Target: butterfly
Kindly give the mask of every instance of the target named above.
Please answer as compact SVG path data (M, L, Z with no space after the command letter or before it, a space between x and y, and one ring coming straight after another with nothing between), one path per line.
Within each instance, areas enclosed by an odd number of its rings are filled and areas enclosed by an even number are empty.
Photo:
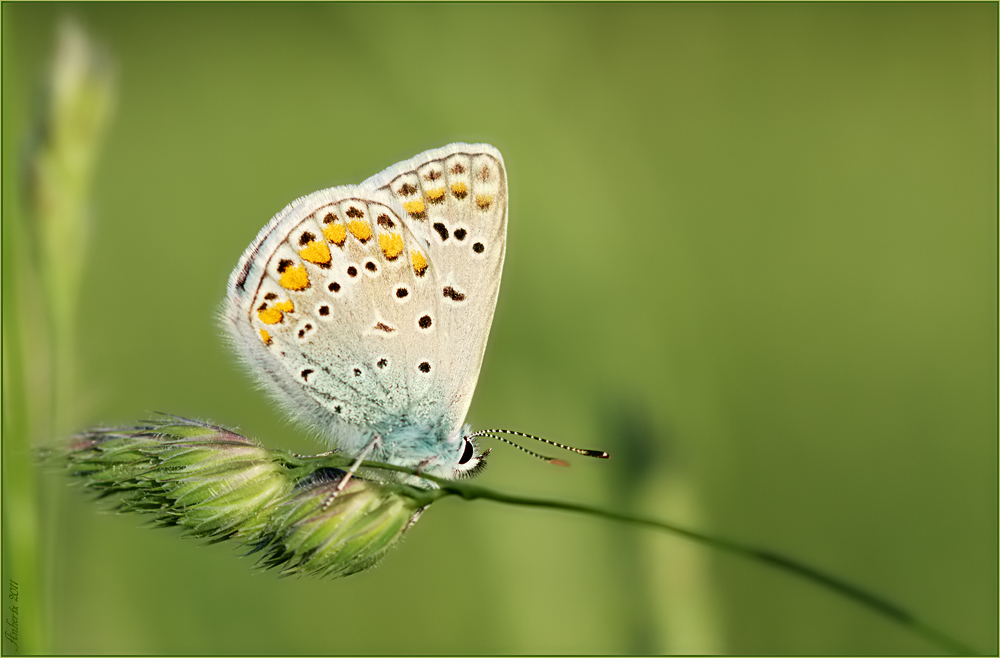
M474 433L464 422L480 372L500 285L505 249L508 200L506 171L501 153L489 144L453 143L400 162L361 183L322 190L296 200L272 218L243 254L229 279L222 318L235 349L262 386L293 415L327 440L333 449L355 460L348 473L353 474L365 458L444 478L472 476L482 469L489 451L481 451L475 438L490 435L549 462L566 465L564 461L541 456L498 435L505 433L536 439L588 456L608 457L603 451L583 450L512 430L484 430Z
M263 387L289 411L346 456L390 463L445 478L474 474L485 465L485 457L464 422L480 372L497 299L504 260L508 203L506 171L501 153L491 145L454 143L399 163L359 184L329 188L297 199L272 218L242 255L228 282L222 321L238 354Z

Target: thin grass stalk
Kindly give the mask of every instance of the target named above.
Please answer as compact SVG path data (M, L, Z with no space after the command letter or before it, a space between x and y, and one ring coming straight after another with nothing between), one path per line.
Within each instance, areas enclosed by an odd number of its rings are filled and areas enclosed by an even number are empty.
M91 189L95 163L114 99L114 74L105 57L77 23L64 17L59 25L53 62L42 84L42 97L32 121L34 128L20 175L20 204L5 204L3 263L3 322L4 539L4 592L18 591L18 639L5 641L18 653L47 653L51 594L46 558L51 558L58 519L53 510L41 511L57 493L54 482L45 487L37 476L33 456L36 447L75 425L75 325L81 276L86 254Z
M2 591L9 593L12 582L17 584L19 592L38 592L37 539L37 483L31 457L29 410L25 372L26 367L20 318L18 312L25 282L14 273L31 271L32 264L24 247L24 233L19 212L7 212L3 225L3 316L3 407L2 422L4 446L3 471L3 566ZM39 617L40 606L34 596L21 598L19 593L20 629L18 640L4 639L6 649L36 649L40 647L40 626L35 622Z
M419 493L420 505L426 505L449 496L456 496L469 501L481 499L512 505L543 508L575 512L662 531L778 569L804 579L827 590L838 594L904 627L941 648L958 655L985 655L965 642L956 638L896 603L884 597L797 559L788 557L774 551L683 527L679 525L631 514L621 513L575 503L531 498L512 495L461 482L452 481L389 464L363 461L363 466L413 474L435 483L439 488Z
M110 118L115 96L114 71L108 56L91 40L77 23L64 18L59 27L55 58L48 82L38 138L29 163L29 199L50 328L52 383L52 422L56 433L63 433L71 427L76 397L76 322L81 278L89 240L91 217L91 190L101 143Z
M18 653L40 653L46 650L43 607L45 589L40 558L42 542L39 524L40 484L31 454L35 441L42 435L50 408L48 369L47 323L44 318L44 305L40 305L41 291L36 249L28 221L30 211L23 198L23 176L19 176L22 185L16 186L5 199L3 229L3 449L3 568L2 587L4 601L17 589L17 632L12 623L6 623L4 641L5 649ZM4 622L14 622L12 610ZM21 204L10 201L16 194Z

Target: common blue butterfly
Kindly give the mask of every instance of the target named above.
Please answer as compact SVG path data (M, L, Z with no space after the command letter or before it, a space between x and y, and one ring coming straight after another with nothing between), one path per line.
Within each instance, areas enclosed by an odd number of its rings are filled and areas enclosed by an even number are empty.
M223 320L238 352L262 385L297 419L305 422L342 453L422 470L449 479L476 471L484 458L464 421L478 377L497 299L504 257L507 217L507 183L502 155L490 145L455 144L425 152L391 167L361 183L322 190L296 200L276 215L246 250L229 280Z
M492 145L455 143L400 162L361 183L322 190L296 200L279 213L260 231L230 276L223 318L237 351L264 388L297 419L306 423L343 454L356 460L352 471L366 458L446 478L475 474L486 458L474 439L502 432L537 438L504 430L471 431L464 422L478 378L497 299L504 259L508 201L506 172L501 154ZM546 441L582 454L606 456L603 452L577 449Z

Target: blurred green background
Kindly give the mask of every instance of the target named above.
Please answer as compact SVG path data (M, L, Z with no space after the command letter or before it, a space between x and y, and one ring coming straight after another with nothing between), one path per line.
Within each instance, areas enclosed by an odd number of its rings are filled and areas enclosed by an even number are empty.
M127 423L161 410L232 425L270 445L317 452L319 445L266 401L225 346L215 317L230 270L262 225L292 199L320 188L358 181L425 149L459 141L494 143L506 157L510 189L508 251L501 294L470 423L518 429L612 453L610 462L572 458L572 469L555 468L499 446L479 483L496 489L631 510L773 548L880 592L987 653L997 653L997 5L991 4L324 5L320 4L6 4L2 7L4 236L25 203L20 170L60 16L70 13L115 57L119 96L96 172L79 314L77 398L68 428ZM42 473L42 591L21 593L41 600L53 653L237 654L732 653L935 654L940 649L847 600L771 569L663 535L569 514L449 500L433 507L379 568L326 583L257 573L229 544L207 547L141 526L142 518L108 514L55 473ZM5 577L22 577L7 559Z

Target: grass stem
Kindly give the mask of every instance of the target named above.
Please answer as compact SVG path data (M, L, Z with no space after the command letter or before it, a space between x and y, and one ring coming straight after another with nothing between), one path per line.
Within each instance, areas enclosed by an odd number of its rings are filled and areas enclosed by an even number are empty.
M577 503L531 498L508 494L461 482L457 482L419 473L407 468L376 462L364 462L363 466L410 473L435 483L439 488L426 492L428 503L449 496L458 496L465 500L486 500L513 505L570 511L667 532L707 546L762 563L804 579L847 598L905 627L936 645L958 655L984 655L969 645L921 619L901 606L852 583L795 559L787 557L773 551L683 527L678 525L637 515L615 512Z

